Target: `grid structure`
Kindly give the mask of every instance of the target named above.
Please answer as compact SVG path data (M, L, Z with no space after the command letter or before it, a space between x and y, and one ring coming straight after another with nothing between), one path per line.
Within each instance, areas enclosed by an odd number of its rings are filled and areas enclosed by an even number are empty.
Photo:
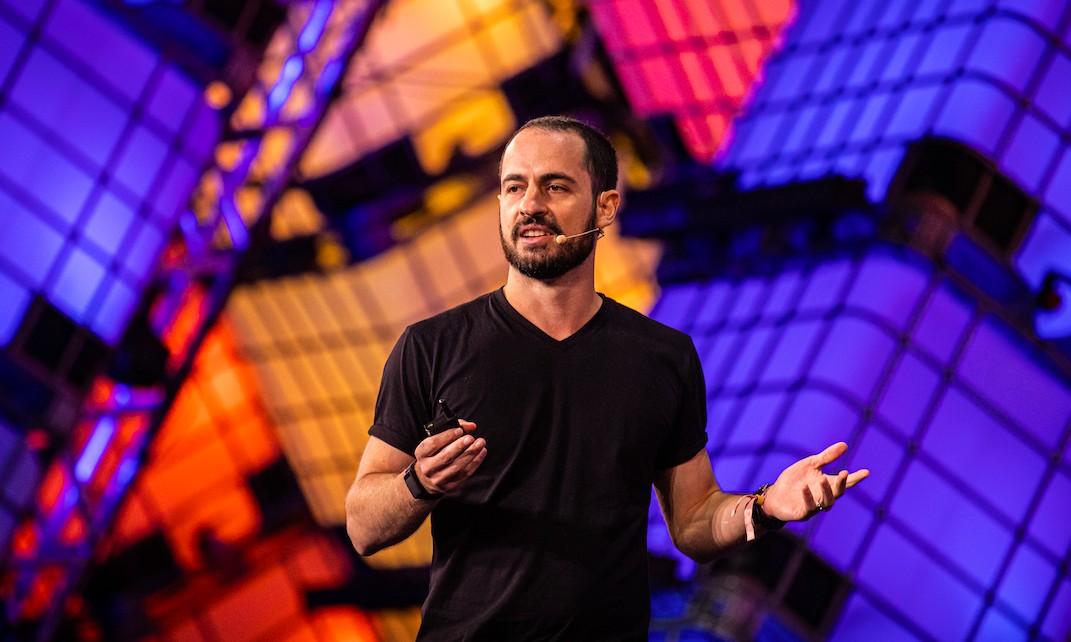
M131 489L112 533L101 548L100 562L85 591L86 611L99 615L97 624L104 639L182 639L186 640L335 639L377 640L375 617L351 606L318 613L306 608L305 591L343 584L350 569L350 557L335 538L312 527L296 489L288 490L283 482L265 482L279 469L280 445L256 391L253 370L237 353L230 323L219 322L205 342L171 412L148 450L144 470Z
M1068 37L1071 8L1064 3L981 0L970 2L913 2L898 0L876 4L838 0L800 3L799 18L787 34L785 47L766 66L766 82L736 125L734 142L717 167L740 172L743 187L771 186L833 174L864 178L873 201L881 201L910 142L931 135L959 140L982 153L1043 206L1030 234L1013 259L1021 275L1035 290L1049 269L1071 273L1071 120L1067 119L1071 106L1071 52Z
M793 530L857 584L830 636L834 639L1065 639L1069 636L1071 527L1062 518L1071 497L1071 391L1065 366L1051 363L989 303L957 287L953 277L908 252L881 246L859 254L805 258L775 271L673 287L656 307L655 316L694 335L707 371L712 457L723 485L743 491L769 479L785 464L839 438L852 442L848 466L870 466L876 474L831 513ZM168 290L152 302L149 321L171 354L170 372L182 373L217 310L250 230L281 186L343 64L337 49L314 50L319 38L346 46L357 18L332 13L355 3L294 2L285 34L274 42L250 99L239 106L230 125L240 135L214 150L221 167L203 177L195 210L169 219L156 194L184 176L176 164L203 162L219 129L198 92L185 104L181 73L77 0L24 3L0 0L0 134L18 153L0 155L0 202L17 215L0 233L0 348L9 343L35 293L115 346L153 266L152 234L181 222L182 237L164 258ZM155 627L179 639L335 639L343 635L412 637L413 613L386 622L349 609L306 612L301 590L340 581L345 557L322 534L300 529L265 535L264 506L250 499L259 472L281 469L281 449L320 525L341 524L341 500L361 454L383 360L404 325L497 286L503 274L492 199L477 198L420 236L357 268L242 288L226 315L242 331L238 348L224 330L207 341L204 368L197 369L108 548L119 556L147 544L186 577L175 597L146 599ZM855 3L807 1L719 167L741 172L745 187L771 186L835 173L866 178L874 199L883 196L909 143L928 133L956 138L983 152L1043 204L1036 225L1015 258L1022 275L1036 284L1047 269L1071 262L1071 157L1067 154L1070 59L1066 40L1071 10L1060 3L973 1ZM480 156L500 146L515 124L516 98L496 85L561 50L571 12L548 13L557 3L398 0L350 69L339 102L300 164L305 177L321 176L407 136L426 175L442 173L456 155ZM628 33L611 51L631 99L652 114L671 113L696 157L713 157L763 60L794 13L790 3L658 3L601 0L590 5L604 34ZM27 564L66 545L80 555L109 514L105 500L124 490L160 394L99 382L72 440L73 451L48 470L38 470L21 426L0 425L0 542ZM642 311L650 307L655 249L611 235L600 244L598 289ZM63 593L64 569L39 567L17 605L32 614ZM426 562L427 532L373 562L386 567ZM205 561L234 562L233 544L242 551L243 579L222 587ZM21 530L14 524L30 507L40 513ZM665 546L664 528L655 527L653 547ZM95 106L93 115L69 109L75 103Z
M762 75L762 68L767 58L780 44L782 31L790 25L795 15L795 3L790 0L765 1L737 0L676 0L654 3L641 0L590 0L588 5L633 110L642 117L670 115L691 156L702 162L711 161L727 141L732 123Z
M1063 571L1071 561L1071 527L1063 516L1071 502L1071 371L1045 357L1022 331L1004 321L999 310L911 250L878 244L855 254L820 256L788 263L768 272L668 287L651 315L693 335L707 375L710 453L722 487L745 492L773 479L784 466L841 439L852 445L842 465L849 469L869 467L873 476L839 501L834 512L789 528L856 585L828 639L937 640L1028 639L1063 640L1071 633L1071 583ZM652 548L671 555L661 527L652 530Z
M475 157L498 148L516 126L510 100L502 86L503 82L561 50L565 42L562 25L556 23L547 2L540 0L397 0L386 5L365 43L352 59L339 95L302 159L300 171L309 178L325 175L401 139L411 138L420 169L432 177L441 174L457 151ZM400 178L383 175L384 181Z
M308 2L291 4L285 27L276 33L262 67L239 102L228 126L243 135L204 152L216 163L185 186L187 191L199 180L195 208L180 207L170 220L169 241L161 263L151 260L153 295L139 304L140 318L167 357L153 383L138 391L102 378L92 388L103 393L90 397L84 407L63 409L82 418L70 442L51 446L49 470L42 474L31 514L24 513L4 559L4 621L17 623L26 635L50 636L88 561L87 551L109 524L140 459L142 448L185 373L232 285L238 262L250 243L251 228L274 199L307 142L339 77L341 67L362 37L379 4ZM7 80L38 84L54 82L48 67L34 67L35 74L21 75L37 54L56 59L51 47L64 48L41 34L62 27L83 50L64 59L80 75L95 78L93 64L79 62L83 56L117 75L119 88L105 88L120 97L124 82L135 82L145 61L118 28L97 14L99 8L74 0L59 0L35 5L0 5L0 17L22 27L27 37L14 48ZM60 113L62 118L83 125L69 131L56 124L45 137L48 145L67 146L74 159L92 159L91 151L109 150L108 171L118 172L126 149L121 142L93 143L109 133L110 122L97 123L111 112L102 111L90 127L84 113ZM77 192L82 178L72 173L57 175L66 165L50 156L49 165L40 171L53 185L35 175L16 175L50 197ZM123 103L149 128L152 100L177 109L182 97L161 89L134 96ZM138 144L130 143L132 177L138 169L163 177L150 155L137 159ZM62 213L127 235L127 230L83 215L79 200ZM167 204L166 175L155 188L154 203ZM72 307L74 321L94 330L95 319ZM96 193L112 188L113 175L102 171ZM69 228L66 238L78 240L92 228ZM11 464L17 457L8 455L3 475L22 473ZM93 105L103 102L87 92L76 97ZM134 137L135 126L123 126L118 137ZM119 53L110 50L111 29L115 29ZM125 329L121 323L107 330L117 336ZM46 106L51 94L37 86ZM5 158L6 163L22 150L15 147ZM64 313L66 303L58 299L54 306ZM110 287L121 275L101 280ZM182 130L193 141L198 130ZM188 192L175 199L185 205ZM91 286L79 281L79 293ZM31 440L11 446L26 448ZM198 91L196 105L205 104ZM161 62L152 69L169 69ZM157 55L145 53L151 63Z
M260 526L260 512L244 479L279 457L279 447L265 412L253 392L252 373L235 354L233 333L227 323L219 322L198 353L194 367L177 396L171 411L146 453L147 468L131 487L110 539L110 546L126 547L158 530L165 535L178 567L191 570L205 567L197 550L197 529L209 528L225 541L238 541L251 536Z
M205 104L199 87L177 65L133 36L101 8L74 0L48 2L0 2L0 137L4 142L0 170L0 349L8 346L22 326L49 318L67 332L83 333L85 345L100 342L93 361L114 349L139 305L165 243L221 131L219 115ZM85 399L64 398L65 427L72 433L61 441L41 426L5 425L0 435L0 473L5 491L0 502L0 548L5 565L25 570L5 577L5 621L42 616L71 583L131 475L138 450L148 432L152 406L162 399L158 390L138 391L113 382L88 380L97 365L88 363L78 384ZM45 338L62 354L67 338L59 334ZM14 404L33 403L22 390L13 389ZM69 443L70 452L55 452Z
M0 209L4 223L0 235L0 347L11 341L34 294L40 294L77 324L85 326L114 348L136 307L166 241L221 132L220 116L203 101L200 87L172 62L81 0L28 3L6 0L0 3L0 138L6 147L0 157Z

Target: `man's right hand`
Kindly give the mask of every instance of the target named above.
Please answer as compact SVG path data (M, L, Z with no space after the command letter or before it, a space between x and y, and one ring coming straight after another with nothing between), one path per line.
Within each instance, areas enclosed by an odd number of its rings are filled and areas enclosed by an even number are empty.
M413 533L433 509L436 502L414 500L414 495L403 479L403 473L411 464L423 489L433 493L448 493L461 487L487 457L485 439L474 437L476 423L460 420L461 428L453 428L427 438L418 444L414 456L375 437L370 437L362 456L355 479L346 497L347 531L355 549L360 555L368 555L401 541Z
M475 437L476 423L459 419L460 428L450 429L424 439L415 450L416 462L414 470L422 486L430 492L447 493L459 489L476 470L484 460L487 453L485 440L481 437Z

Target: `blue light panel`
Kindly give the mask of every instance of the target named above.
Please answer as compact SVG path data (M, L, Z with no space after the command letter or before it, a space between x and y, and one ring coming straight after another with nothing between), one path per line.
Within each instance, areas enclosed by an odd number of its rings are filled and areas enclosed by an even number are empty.
M0 320L0 348L10 342L32 294L40 294L65 314L112 345L118 342L168 236L220 134L219 116L202 101L200 88L168 61L113 22L94 3L81 0L34 3L0 0L0 139L5 142L0 154L0 286L7 294Z
M739 171L744 188L776 185L835 174L864 178L873 201L882 200L909 143L926 135L957 139L990 157L997 167L1042 204L1033 228L1013 259L1024 279L1036 288L1049 268L1071 274L1071 154L1066 143L1071 137L1071 50L1067 25L1071 4L1055 2L1022 3L993 0L946 3L889 2L878 5L842 0L802 1L797 22L788 30L785 46L767 63L765 84L758 89L747 112L736 121L734 141L717 165L722 169Z
M770 274L719 278L706 283L669 286L652 315L693 335L707 374L709 451L720 483L729 490L747 491L772 480L784 466L841 439L853 446L842 466L871 468L873 476L838 502L835 511L790 528L835 567L852 577L856 586L830 636L835 640L946 640L1027 638L1034 626L1056 641L1071 635L1071 595L1059 570L1066 567L1071 535L1065 513L1071 504L1071 465L1064 451L1071 429L1071 373L1049 361L1023 335L995 317L985 303L963 293L947 274L908 249L877 244L852 256L812 256L809 264ZM673 556L671 543L652 536L652 549Z

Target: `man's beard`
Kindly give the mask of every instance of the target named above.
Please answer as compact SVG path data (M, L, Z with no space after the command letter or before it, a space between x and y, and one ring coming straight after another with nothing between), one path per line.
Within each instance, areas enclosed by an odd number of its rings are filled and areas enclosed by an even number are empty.
M550 228L555 236L563 233L556 224L541 217L529 217L518 221L511 233L511 242L506 239L500 228L500 237L504 254L507 262L525 276L540 280L553 280L565 274L583 263L593 252L598 234L593 233L573 238L558 246L561 251L555 252L553 247L543 247L535 248L524 258L514 249L519 235L519 230L522 225L538 223ZM593 205L591 216L586 230L597 228L597 219Z

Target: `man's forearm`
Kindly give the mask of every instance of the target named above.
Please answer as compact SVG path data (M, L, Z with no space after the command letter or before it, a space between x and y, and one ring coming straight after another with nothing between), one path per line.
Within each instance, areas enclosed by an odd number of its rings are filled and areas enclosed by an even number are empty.
M744 523L744 505L747 496L726 493L718 490L711 493L701 505L697 506L681 528L674 535L674 540L677 547L692 559L700 563L707 563L745 541L746 533Z
M346 499L346 514L347 532L356 551L362 555L369 555L403 540L417 530L430 513L436 502L414 499L399 473L370 473L362 477L351 486Z
M744 543L747 539L748 521L753 518L747 509L750 497L745 495L726 493L719 493L720 499L711 522L710 527L719 550L725 550ZM753 526L753 532L757 534L764 532L761 526Z

